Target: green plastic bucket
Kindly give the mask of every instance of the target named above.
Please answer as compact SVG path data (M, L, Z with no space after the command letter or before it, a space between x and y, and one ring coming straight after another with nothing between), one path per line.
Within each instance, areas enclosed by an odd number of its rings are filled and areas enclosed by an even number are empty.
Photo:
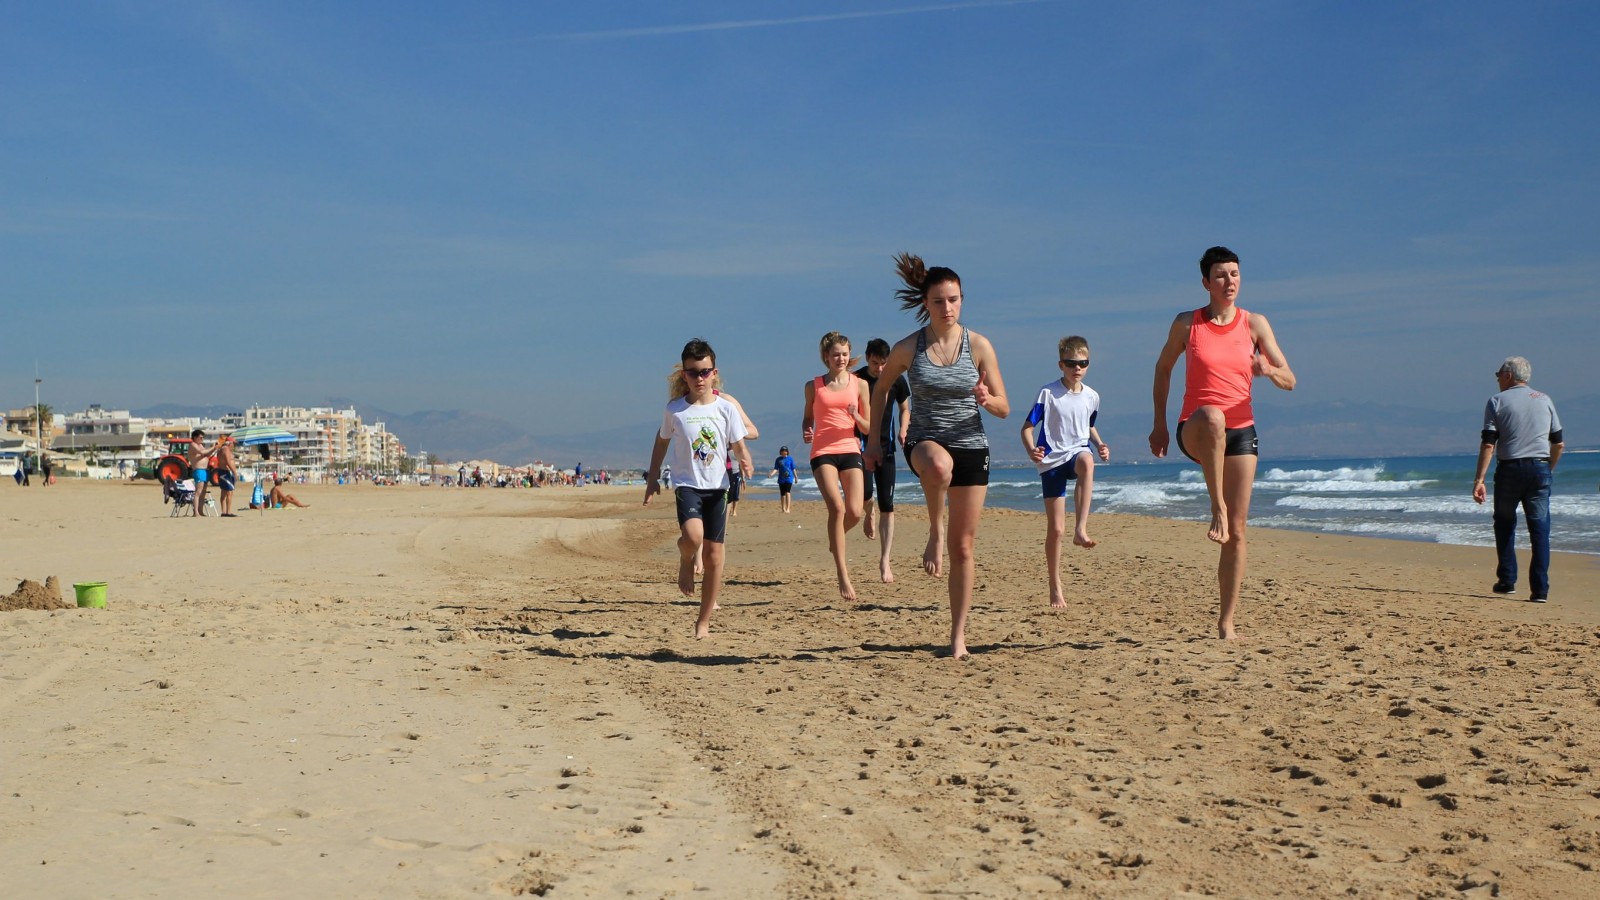
M74 583L78 607L101 608L106 607L107 591L107 582Z

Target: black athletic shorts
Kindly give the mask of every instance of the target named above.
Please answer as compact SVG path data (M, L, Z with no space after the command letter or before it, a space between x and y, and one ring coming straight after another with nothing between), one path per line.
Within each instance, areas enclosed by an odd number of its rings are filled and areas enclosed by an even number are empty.
M876 490L878 510L885 513L894 511L894 489L896 473L896 465L892 448L885 448L876 469L864 480L864 501L872 501Z
M1258 456L1258 438L1254 424L1240 428L1225 428L1225 441L1224 456ZM1174 437L1181 452L1192 461L1200 462L1186 450L1180 438L1186 420L1178 422Z
M811 469L815 472L817 468L823 465L832 465L840 472L850 469L863 469L864 465L861 453L838 453L836 454L824 454L812 457L810 461Z
M953 449L945 447L946 452L951 456L953 465L950 487L987 486L989 479L989 448L965 449ZM912 457L913 451L920 441L908 441L905 446L904 453L909 468L920 477L916 470Z
M680 487L675 490L677 517L680 529L688 519L702 519L704 540L724 544L727 518L726 511L727 491L720 489L708 490Z
M780 495L785 496L790 495L794 486L793 482L779 482Z
M727 491L727 498L730 503L737 503L741 498L742 488L744 480L741 472L736 468L729 473L729 487Z

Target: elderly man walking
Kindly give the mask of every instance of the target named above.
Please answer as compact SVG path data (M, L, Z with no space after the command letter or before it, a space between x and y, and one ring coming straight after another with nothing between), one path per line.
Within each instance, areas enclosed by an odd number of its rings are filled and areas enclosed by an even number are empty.
M1563 449L1562 427L1551 397L1530 388L1531 366L1523 357L1508 357L1495 373L1501 391L1490 398L1486 407L1473 494L1474 500L1481 505L1486 499L1485 477L1491 453L1496 457L1493 516L1498 562L1494 592L1507 595L1515 590L1518 572L1514 543L1517 506L1522 506L1532 547L1529 576L1532 602L1546 603L1549 593L1548 575L1550 522L1549 505L1552 477Z

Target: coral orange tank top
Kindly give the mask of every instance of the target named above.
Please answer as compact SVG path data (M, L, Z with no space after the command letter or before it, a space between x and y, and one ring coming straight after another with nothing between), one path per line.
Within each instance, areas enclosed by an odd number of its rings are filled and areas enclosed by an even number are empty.
M1254 423L1251 399L1254 345L1248 324L1248 312L1239 307L1231 323L1221 326L1210 323L1206 307L1194 311L1188 336L1185 390L1179 421L1186 421L1200 406L1216 406L1223 411L1227 428L1241 428Z
M813 436L811 458L829 454L860 453L861 446L856 436L854 419L850 410L859 405L860 379L852 373L848 378L845 389L836 391L827 388L823 376L815 377L813 384Z

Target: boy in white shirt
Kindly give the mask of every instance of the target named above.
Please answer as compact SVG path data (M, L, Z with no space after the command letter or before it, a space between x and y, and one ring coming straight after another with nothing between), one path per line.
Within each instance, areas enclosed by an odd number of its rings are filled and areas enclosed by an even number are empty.
M678 522L680 526L678 587L687 596L693 596L696 558L703 557L702 598L694 637L708 636L710 615L717 606L724 568L724 542L727 520L728 461L731 453L748 479L754 466L744 441L748 433L739 408L714 390L716 365L714 350L698 337L685 345L681 355L681 368L654 444L646 482L645 506L660 489L659 474L670 445L673 452L671 463Z
M1089 549L1097 545L1086 530L1093 486L1094 446L1101 461L1109 461L1109 450L1094 427L1099 409L1099 394L1082 382L1089 363L1089 346L1082 336L1068 336L1059 341L1058 352L1062 377L1043 386L1020 431L1024 447L1040 473L1047 519L1046 555L1052 608L1065 608L1066 604L1060 581L1059 562L1061 541L1065 530L1065 489L1068 481L1075 481L1075 545Z

